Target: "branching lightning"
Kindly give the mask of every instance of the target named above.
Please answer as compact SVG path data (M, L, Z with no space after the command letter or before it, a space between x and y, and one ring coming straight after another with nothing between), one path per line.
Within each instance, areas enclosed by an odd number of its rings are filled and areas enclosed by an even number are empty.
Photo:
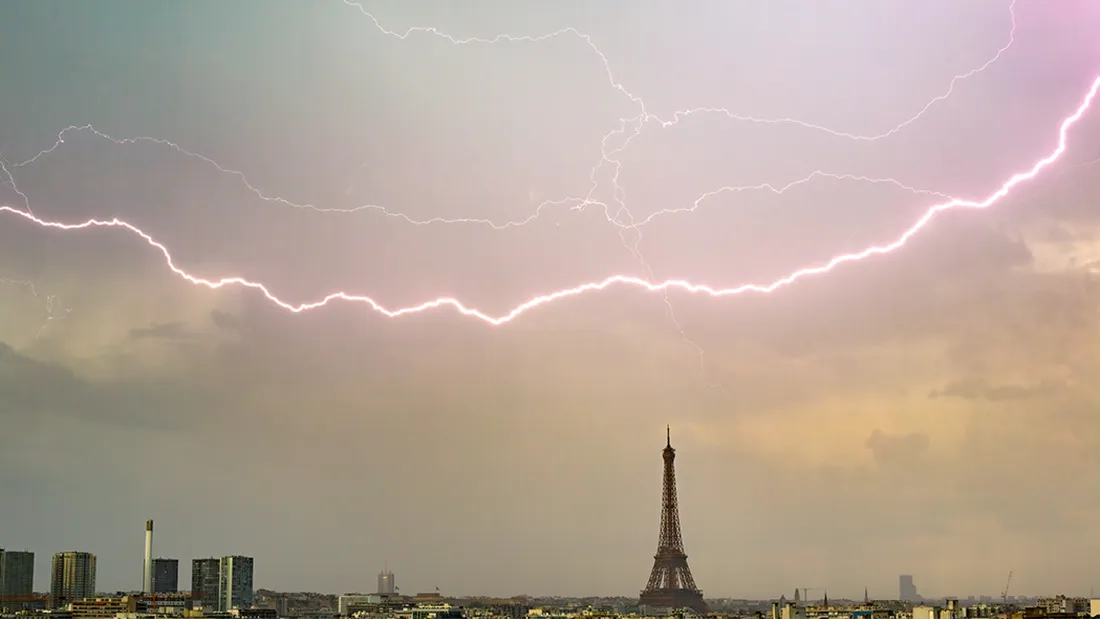
M634 229L644 227L654 220L667 215L695 212L707 199L723 194L763 190L780 196L790 189L820 178L841 181L856 181L877 184L889 184L917 195L925 195L949 199L947 194L932 190L914 187L893 178L878 178L849 174L841 174L817 170L803 177L783 184L761 183L753 185L726 186L704 193L690 206L657 210L635 224L623 224L618 218L625 207L619 202L619 210L613 215L609 205L592 197L597 185L595 178L598 166L591 173L592 189L587 197L572 197L542 201L531 215L521 219L498 222L485 218L463 217L456 218L436 217L425 219L416 219L402 212L389 210L386 206L367 204L349 208L323 207L308 203L299 203L283 197L269 195L251 183L242 171L226 167L209 157L186 149L169 140L145 136L118 138L89 125L66 127L60 131L53 145L40 151L29 159L8 165L16 169L32 165L58 150L65 143L65 136L72 133L86 132L120 146L142 143L148 143L168 147L183 155L206 163L221 173L238 177L246 190L265 202L324 213L354 213L362 211L375 211L415 226L443 224L457 225L462 224L479 225L502 231L527 225L538 219L545 208L569 206L576 211L592 205L603 209L609 223L619 228ZM6 184L16 190L29 208L29 200L14 184L14 178L1 161L0 171L4 171L9 180ZM622 151L605 152L605 158Z
M415 26L400 32L387 28L359 3L352 0L343 0L346 4L359 10L383 34L403 40L414 34L423 33L440 37L455 45L478 44L494 44L504 42L539 42L562 36L573 36L581 40L599 57L610 85L640 107L642 112L640 118L645 122L654 122L666 127L677 124L681 118L698 114L722 114L734 120L768 124L788 124L826 133L838 137L861 141L874 141L888 137L900 131L918 120L932 107L950 97L957 83L984 71L998 60L1015 42L1016 25L1015 5L1017 0L1011 0L1009 7L1011 25L1007 42L979 67L955 76L951 79L945 92L928 101L915 115L878 134L859 134L835 129L791 118L761 118L737 114L725 108L709 107L699 107L674 112L671 119L662 119L648 112L641 97L633 94L616 78L606 55L595 43L590 35L583 33L572 27L563 28L553 32L536 36L499 34L491 38L475 37L458 38L429 26Z
M382 34L403 40L416 33L423 33L440 37L455 45L511 43L536 43L563 36L572 36L584 42L599 59L609 84L637 106L640 111L637 117L622 120L620 127L604 135L601 141L601 159L589 174L593 186L585 198L571 197L542 201L528 217L501 222L473 217L415 219L404 213L376 204L366 204L350 208L324 207L268 194L250 182L244 172L224 165L210 157L188 149L170 140L153 136L115 137L88 124L68 126L60 131L54 144L12 167L18 168L30 165L61 148L68 133L87 132L118 145L148 143L168 147L185 156L204 162L220 172L239 178L247 190L262 201L327 213L350 213L372 211L416 225L453 224L476 224L502 230L524 226L538 219L547 207L567 206L580 211L592 205L602 209L609 222L618 227L636 230L663 215L695 211L706 198L722 193L764 189L779 194L789 188L819 178L857 180L878 183L889 183L912 192L947 197L941 193L917 189L891 178L871 178L816 170L806 177L788 182L781 190L769 183L745 186L727 186L705 193L692 207L665 209L654 212L640 222L623 223L620 218L627 211L623 191L618 182L618 173L622 163L612 158L624 151L648 122L667 128L690 116L702 114L720 114L737 121L768 124L788 124L826 133L832 136L860 141L874 141L890 137L918 120L934 106L950 97L958 83L984 71L1000 59L1014 43L1017 26L1014 0L1009 3L1011 26L1006 43L981 65L966 72L953 76L944 92L928 101L913 116L878 134L859 134L835 129L791 118L760 118L738 114L725 108L699 107L675 111L670 119L663 119L648 112L643 99L632 93L616 78L606 55L595 43L591 36L571 27L536 36L497 35L491 38L458 38L432 27L413 27L401 32L389 29L357 2L344 0L345 4L359 10ZM612 183L617 209L613 215L609 205L591 197L598 186L595 176L605 163L616 167ZM625 134L630 133L618 148L609 151L607 144L612 137Z
M497 326L511 322L527 311L556 301L586 293L604 290L617 285L634 287L652 292L674 290L717 297L733 296L751 292L770 293L804 278L827 273L844 264L894 252L902 247L937 216L949 210L961 208L984 209L992 206L1011 193L1015 187L1034 178L1058 160L1066 150L1070 128L1082 118L1091 106L1100 88L1100 75L1092 83L1079 107L1060 123L1056 148L1046 156L1036 161L1026 170L1015 173L996 190L980 201L966 200L955 198L930 206L920 218L891 242L868 247L858 252L838 255L823 263L802 268L767 284L748 283L726 288L718 288L681 279L654 282L628 275L616 275L530 298L504 314L494 316L468 306L456 298L441 297L417 305L390 309L369 297L340 291L330 294L319 300L296 304L280 299L263 284L240 277L228 277L212 280L189 273L176 265L168 249L147 233L127 222L119 219L102 220L92 219L76 224L45 220L29 212L10 206L0 206L0 213L10 213L45 228L65 230L79 230L96 227L121 228L139 236L162 254L168 267L177 275L194 284L216 289L231 286L239 286L258 290L269 300L287 311L298 313L318 308L338 300L365 304L380 314L392 318L424 312L428 310L449 306L461 314Z
M538 36L497 35L491 38L457 38L431 27L414 27L401 32L388 29L357 2L344 0L345 4L359 10L383 34L403 40L418 32L440 37L456 45L543 41L560 36L572 36L584 42L599 59L610 85L639 108L637 117L620 119L620 126L604 135L600 144L600 159L590 172L591 188L586 196L543 201L529 217L503 222L474 217L417 219L378 205L369 204L347 209L321 207L266 194L250 182L244 173L165 139L153 137L114 137L89 125L65 127L52 146L11 167L29 166L62 146L68 133L85 131L119 145L147 142L171 148L186 156L200 160L222 173L238 177L245 187L262 201L322 212L376 211L415 225L452 224L476 224L500 230L523 226L537 219L547 207L566 207L577 211L592 206L602 209L608 222L618 228L622 242L650 277L646 278L620 274L530 298L501 315L491 315L451 297L441 297L413 306L391 309L366 296L339 291L314 301L296 304L279 298L265 284L238 276L210 279L188 272L176 264L168 248L148 233L122 219L93 219L73 224L39 218L31 209L26 195L18 189L8 167L0 163L11 187L23 198L25 209L0 204L0 213L13 214L47 229L76 230L101 227L121 228L142 238L146 243L159 251L172 272L193 284L215 289L232 286L254 289L281 308L296 313L319 308L337 300L364 304L385 317L395 318L448 306L461 314L497 326L511 322L529 310L560 300L621 285L661 293L675 322L667 294L675 290L724 298L750 292L769 293L809 276L827 273L841 265L896 251L941 213L956 208L990 208L1020 184L1033 178L1057 160L1066 149L1068 130L1087 112L1100 87L1100 77L1095 80L1078 109L1061 123L1057 148L1030 168L1011 177L998 189L980 201L966 200L929 190L912 187L894 179L817 171L784 184L763 183L755 185L721 187L703 194L689 206L663 209L638 220L627 210L625 190L618 183L622 163L617 159L648 124L668 128L693 115L720 114L736 121L781 125L792 125L855 141L875 141L891 137L923 117L934 105L951 97L958 83L989 68L1014 44L1016 28L1015 0L1008 5L1012 23L1007 42L981 66L953 77L944 92L928 101L917 113L888 129L875 134L861 134L834 129L791 118L760 118L738 114L724 108L702 107L680 110L665 120L649 112L642 98L632 93L614 76L609 60L589 35L571 27ZM657 282L640 249L641 229L661 216L694 212L706 201L720 194L767 190L777 195L817 179L891 184L908 191L941 199L892 241L856 252L838 255L821 264L802 268L767 284L748 283L722 289L678 278ZM597 174L606 165L612 166L612 205L593 198L598 187ZM617 148L608 147L613 138L620 139Z

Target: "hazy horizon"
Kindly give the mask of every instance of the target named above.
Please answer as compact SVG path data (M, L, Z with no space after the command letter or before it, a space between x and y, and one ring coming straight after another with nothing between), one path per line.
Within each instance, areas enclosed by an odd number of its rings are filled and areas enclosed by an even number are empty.
M189 587L191 558L240 554L255 557L255 587L289 591L369 591L386 564L402 590L491 595L635 595L645 586L657 544L665 425L671 423L684 542L695 581L707 597L772 598L810 584L853 599L897 597L898 574L913 574L923 595L999 595L1013 569L1012 594L1089 592L1100 567L1100 259L1100 103L1074 123L1058 161L990 208L944 212L900 248L772 291L723 297L621 284L543 303L499 327L444 307L393 318L351 301L293 314L248 287L197 287L172 272L156 248L125 228L47 229L27 217L72 225L93 218L126 220L165 245L178 267L206 278L245 277L294 305L344 289L395 310L447 296L496 317L535 297L618 274L723 287L770 282L840 254L892 242L944 195L981 200L1058 148L1061 121L1075 112L1100 74L1099 3L1037 0L825 5L791 1L711 5L600 3L425 5L378 2L41 2L0 5L0 207L0 235L0 547L36 551L36 589L47 589L50 555L70 548L96 553L100 590L140 586L144 520L156 520L155 555L180 559L180 586Z

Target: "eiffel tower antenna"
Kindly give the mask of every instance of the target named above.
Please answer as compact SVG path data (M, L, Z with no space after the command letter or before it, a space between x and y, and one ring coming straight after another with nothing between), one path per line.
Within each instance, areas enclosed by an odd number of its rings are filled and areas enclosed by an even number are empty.
M657 551L649 580L640 597L640 605L654 608L689 609L701 614L707 613L708 609L701 592L696 586L687 563L687 556L684 550L681 534L674 467L675 449L671 446L670 427L666 426L666 446L662 453L664 466L661 520Z

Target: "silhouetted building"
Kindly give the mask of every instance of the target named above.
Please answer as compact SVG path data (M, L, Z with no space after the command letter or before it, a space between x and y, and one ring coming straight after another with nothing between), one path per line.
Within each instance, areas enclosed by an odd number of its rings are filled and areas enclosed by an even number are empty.
M196 606L200 606L205 610L217 609L219 604L220 560L216 558L192 559L192 580L191 590L193 602Z
M254 563L253 558L241 556L227 556L220 559L218 610L227 611L236 608L250 608L253 604L253 569Z
M913 581L913 575L901 575L899 578L899 599L903 601L919 601L920 598L918 594L917 589Z
M650 578L640 596L639 604L650 608L678 609L689 608L700 614L708 612L708 608L703 599L702 593L696 586L687 563L687 557L683 546L678 509L674 466L675 450L671 447L670 430L666 428L666 446L662 452L664 465L661 520L658 545Z
M170 558L157 558L152 560L153 582L153 593L178 593L178 574L179 560Z
M34 553L27 551L7 551L0 548L0 596L28 596L33 594L34 560Z
M96 556L90 553L73 551L54 554L52 559L51 572L50 602L52 607L57 608L69 603L87 598L95 597L96 589Z

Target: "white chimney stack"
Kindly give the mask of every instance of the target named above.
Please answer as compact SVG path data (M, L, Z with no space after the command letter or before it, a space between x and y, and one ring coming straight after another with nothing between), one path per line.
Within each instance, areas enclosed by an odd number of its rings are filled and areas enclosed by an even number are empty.
M148 594L153 594L153 566L152 553L153 531L153 520L149 519L146 523L145 546L143 576L143 593Z

